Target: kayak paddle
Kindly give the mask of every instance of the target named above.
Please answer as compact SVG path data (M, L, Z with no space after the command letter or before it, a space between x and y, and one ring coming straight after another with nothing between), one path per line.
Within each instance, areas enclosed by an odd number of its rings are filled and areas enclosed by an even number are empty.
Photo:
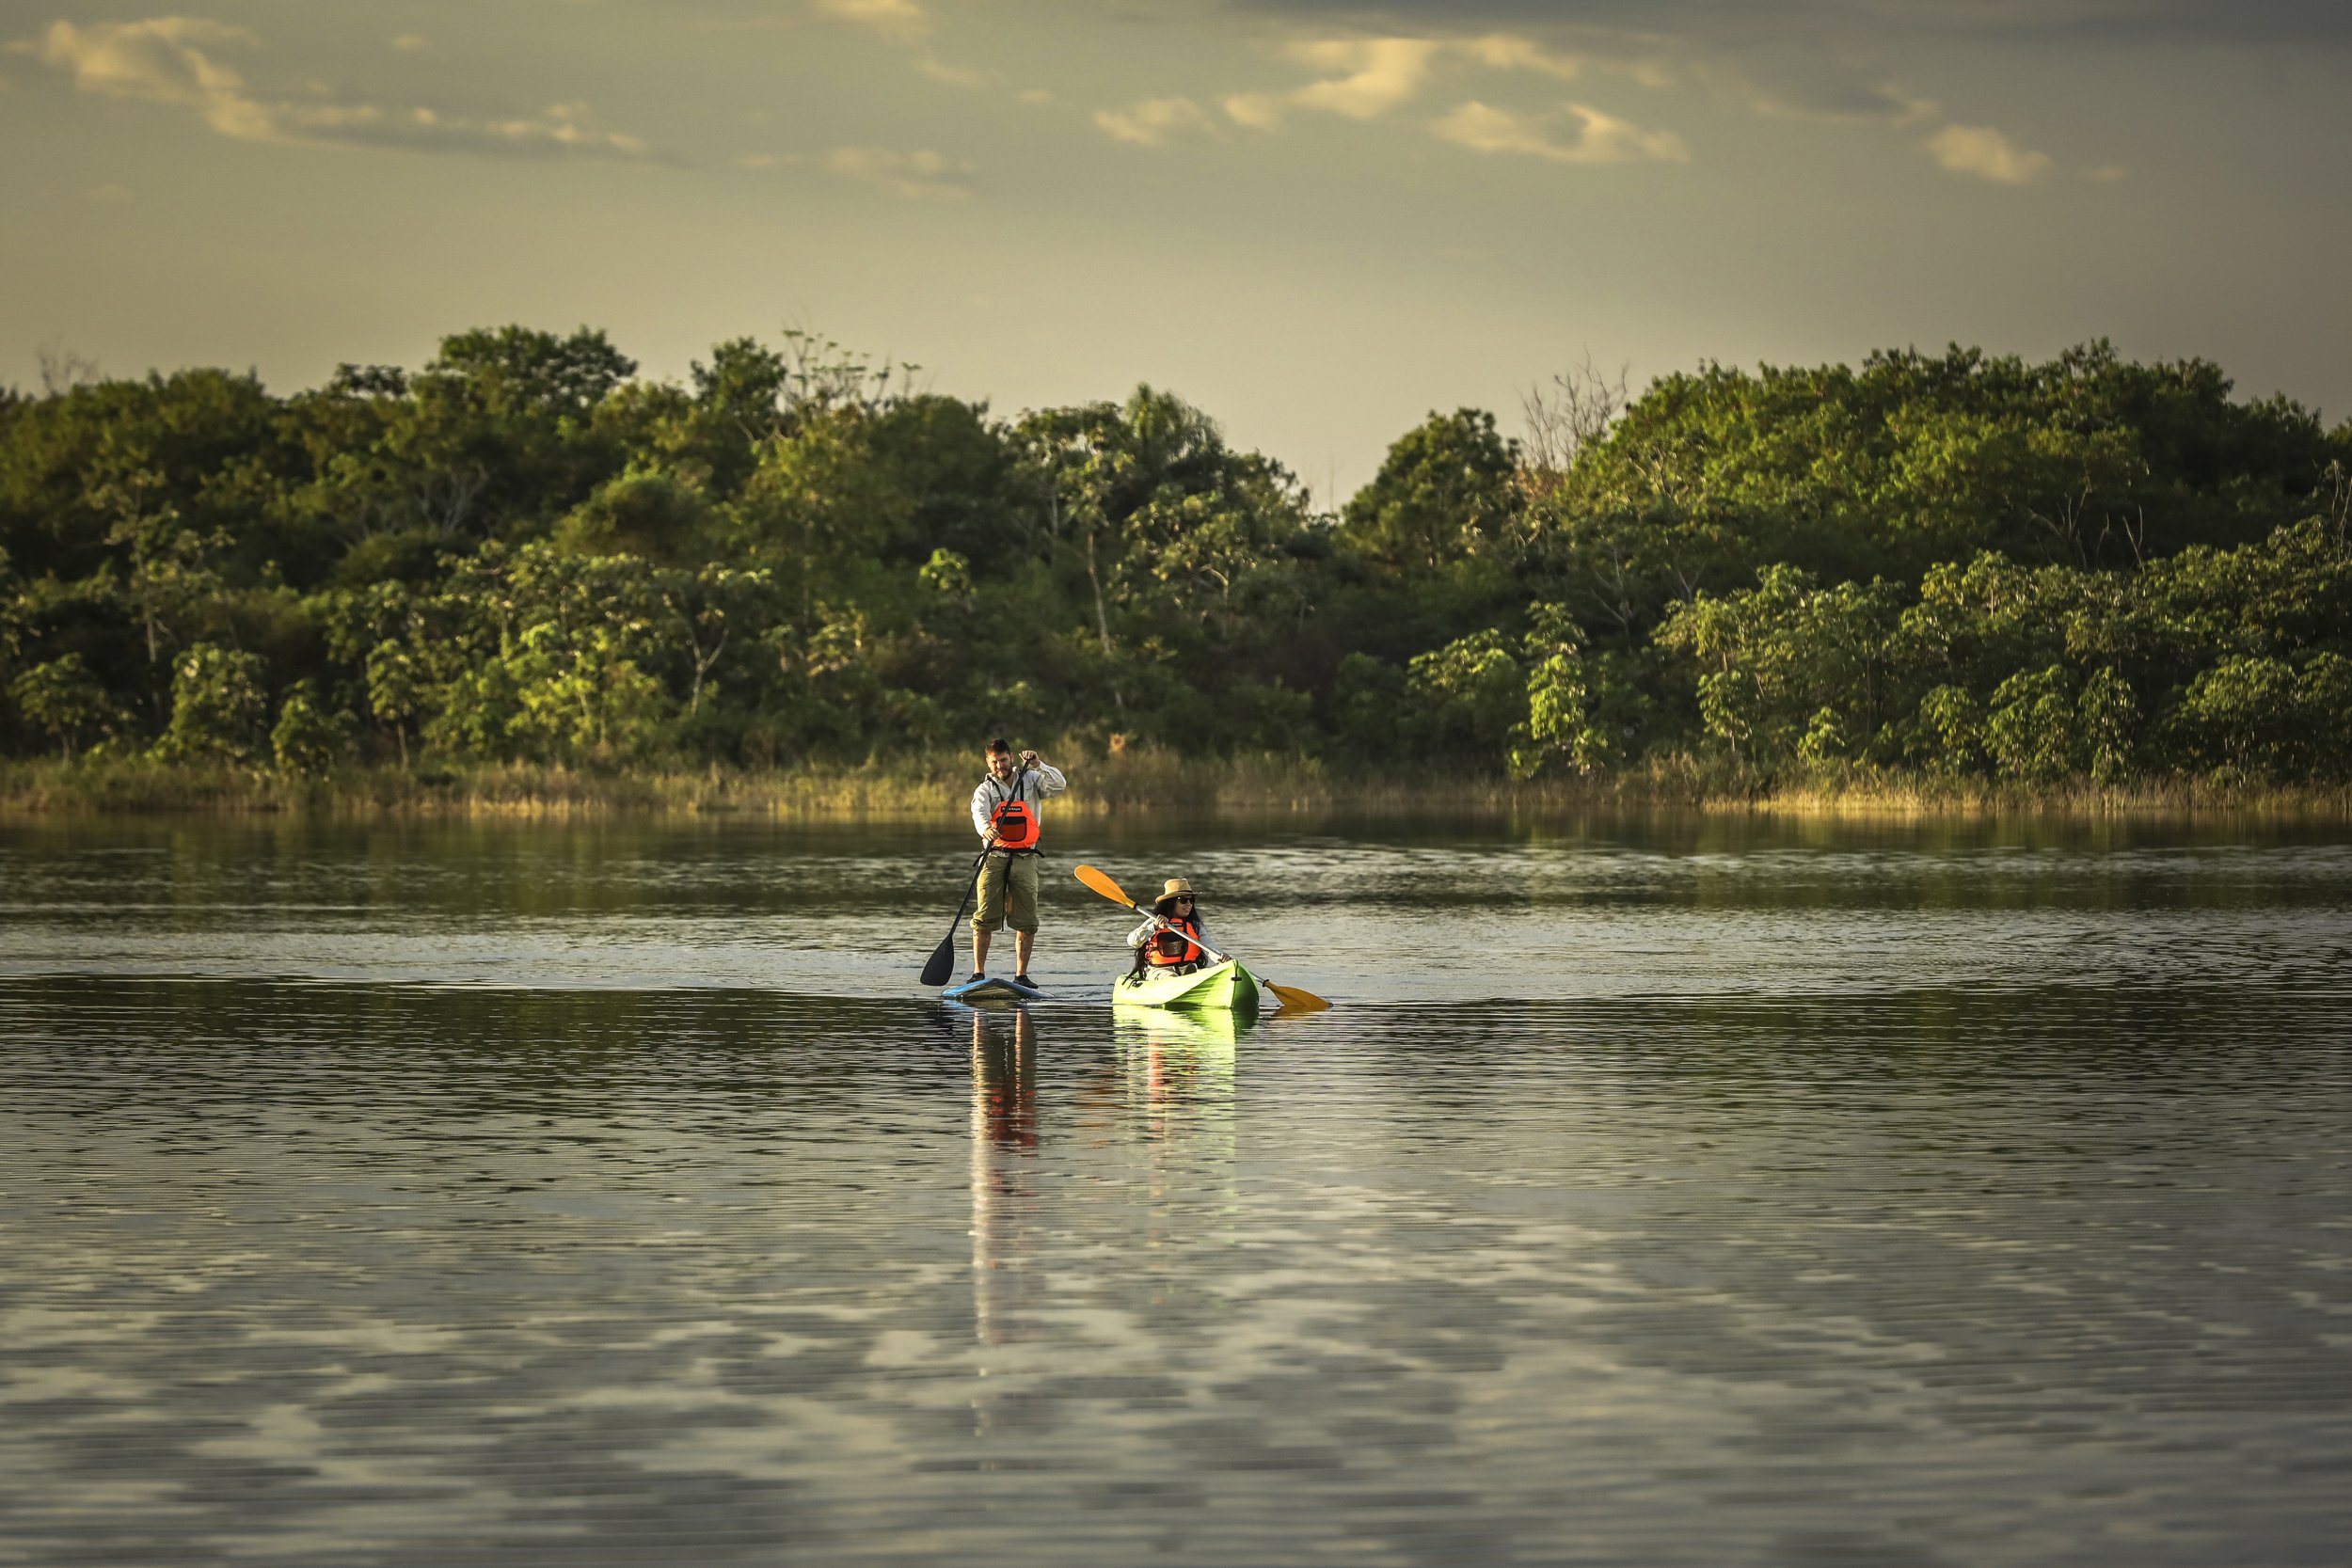
M1112 878L1092 865L1080 864L1073 873L1081 882L1099 895L1145 917L1153 917L1156 911L1131 899ZM1261 977L1261 982L1275 994L1285 1007L1305 1011L1327 1009L1332 1004L1311 992L1296 988L1277 985ZM1216 962L1229 961L1229 957L1195 940L1197 944Z
M927 987L936 987L947 980L953 971L955 937L977 886L988 853L984 848L974 863L972 878L952 919L949 931L935 950L921 973L920 983Z

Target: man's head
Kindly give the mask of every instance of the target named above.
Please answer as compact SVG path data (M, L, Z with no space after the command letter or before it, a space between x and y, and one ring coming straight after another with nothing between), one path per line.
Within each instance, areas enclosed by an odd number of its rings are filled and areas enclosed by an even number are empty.
M1016 755L1007 739L1000 737L991 741L986 749L986 756L990 771L999 779L1009 778L1014 772L1017 760Z

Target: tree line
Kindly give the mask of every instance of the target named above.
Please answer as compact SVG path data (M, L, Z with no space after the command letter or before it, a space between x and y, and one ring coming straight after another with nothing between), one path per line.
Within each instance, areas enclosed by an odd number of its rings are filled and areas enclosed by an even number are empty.
M1230 446L1209 416L1164 390L1003 418L804 333L718 344L683 384L644 379L603 334L505 327L450 336L421 370L344 365L324 387L277 397L252 376L204 369L0 393L0 753L239 761L315 775L356 765L785 766L908 759L1000 734L1302 757L1346 768L1445 766L1520 778L1674 767L1749 788L1878 768L2016 780L2352 779L2352 431L2286 399L2242 400L2210 362L2135 364L2098 342L2039 364L1966 350L1878 353L1857 367L1698 369L1629 392L1586 365L1529 394L1523 440L1477 409L1436 414L1399 438L1364 489L1328 512L1277 461Z

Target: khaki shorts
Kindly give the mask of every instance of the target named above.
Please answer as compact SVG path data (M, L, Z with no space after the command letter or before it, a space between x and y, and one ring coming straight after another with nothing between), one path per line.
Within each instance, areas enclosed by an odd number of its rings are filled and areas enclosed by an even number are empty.
M972 923L976 930L992 932L1008 924L1015 932L1037 932L1041 858L1034 854L989 853L978 881L978 903Z

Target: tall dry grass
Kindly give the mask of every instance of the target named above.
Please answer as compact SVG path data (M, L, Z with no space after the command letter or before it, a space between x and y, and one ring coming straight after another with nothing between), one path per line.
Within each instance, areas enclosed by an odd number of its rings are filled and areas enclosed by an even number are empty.
M1610 775L1518 782L1407 761L1378 769L1335 769L1315 759L1269 753L1202 760L1158 748L1132 747L1114 752L1047 752L1073 780L1056 812L1088 816L1151 810L1212 813L1513 816L1626 810L1874 816L2029 813L2084 816L2233 812L2352 818L2352 784L2280 785L2255 781L2180 777L2100 785L2083 780L2050 785L1854 769L1765 786L1676 757ZM473 766L349 768L317 780L231 763L167 764L142 757L71 762L50 759L0 763L0 813L19 817L120 814L305 814L336 816L423 816L573 817L610 814L741 814L775 817L928 816L960 807L983 771L977 756L938 756L833 768L811 765L781 770Z

